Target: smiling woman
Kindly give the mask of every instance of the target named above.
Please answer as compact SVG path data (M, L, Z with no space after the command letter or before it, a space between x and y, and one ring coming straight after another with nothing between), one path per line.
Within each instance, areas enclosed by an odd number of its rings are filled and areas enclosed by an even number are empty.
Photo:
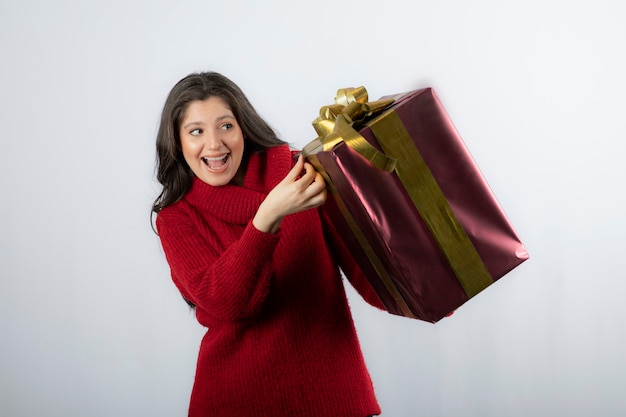
M244 145L244 140L242 132L229 106L219 96L213 96L205 100L191 102L186 108L179 133L181 142L183 156L196 177L208 184L214 186L220 186L232 182L238 185L242 184L243 169L242 164Z
M331 225L317 208L326 201L326 189L322 176L286 145L259 116L237 86L217 73L201 73L187 76L173 88L165 103L157 140L157 177L164 188L153 206L158 234L170 267L172 279L183 296L195 309L197 321L208 329L201 343L189 409L189 416L339 416L367 416L380 413L370 377L364 362L340 274L340 267L357 290L371 304L382 309L381 303Z
M285 145L284 141L278 138L273 130L258 114L239 87L230 80L218 73L210 72L206 73L191 74L178 82L171 91L163 108L157 139L157 180L164 186L153 206L153 212L155 213L181 199L184 194L191 188L194 174L189 165L180 161L185 158L182 153L181 134L181 128L183 121L192 105L206 101L213 97L220 99L230 111L241 130L242 134L246 139L245 153L248 155L278 145ZM246 163L247 158L243 157L242 164Z

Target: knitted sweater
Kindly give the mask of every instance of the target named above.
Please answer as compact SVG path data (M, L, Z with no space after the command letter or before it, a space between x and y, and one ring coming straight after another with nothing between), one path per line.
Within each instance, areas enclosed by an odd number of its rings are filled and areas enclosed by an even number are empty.
M255 228L251 221L268 192L283 179L293 165L292 154L287 146L280 146L250 157L243 187L231 185L212 187L195 178L191 190L179 201L158 213L156 224L174 282L184 297L196 304L196 319L208 329L201 343L188 416L234 416L363 417L380 413L369 374L364 362L338 267L339 263L360 295L378 308L382 305L328 222L322 220L319 210L314 209L286 216L276 234L262 233Z

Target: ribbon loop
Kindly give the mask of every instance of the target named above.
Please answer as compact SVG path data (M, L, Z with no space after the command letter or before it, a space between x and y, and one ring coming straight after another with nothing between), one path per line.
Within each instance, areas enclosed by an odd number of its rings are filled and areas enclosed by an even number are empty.
M344 106L354 102L362 103L366 103L368 100L368 94L366 88L363 86L359 86L361 87L338 89L336 97L335 102Z
M303 151L304 156L309 156L318 151L328 151L343 142L348 145L378 168L389 173L395 168L397 160L379 151L360 135L354 125L362 123L373 116L383 111L393 103L393 99L382 100L368 103L368 93L364 86L360 87L339 89L336 94L335 103L321 108L319 115L312 123L318 135L314 145L305 147Z

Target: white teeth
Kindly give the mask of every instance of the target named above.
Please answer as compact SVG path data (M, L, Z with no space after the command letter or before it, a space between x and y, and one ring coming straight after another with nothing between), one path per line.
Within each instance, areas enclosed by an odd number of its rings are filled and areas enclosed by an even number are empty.
M225 154L221 156L211 157L201 157L202 160L207 164L214 161L221 161L225 160L228 156L228 154Z
M225 158L225 154L224 156L216 157L202 157L203 160L208 161L216 161L223 160Z
M227 163L227 160L229 156L229 152L220 156L208 157L205 156L201 158L203 162L209 169L216 170L223 168Z

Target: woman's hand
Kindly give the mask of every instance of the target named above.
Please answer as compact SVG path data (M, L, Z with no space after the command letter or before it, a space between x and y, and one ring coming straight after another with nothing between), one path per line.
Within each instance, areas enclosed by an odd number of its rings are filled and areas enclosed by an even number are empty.
M287 175L268 195L259 208L252 222L255 227L260 231L268 233L276 233L283 219L287 215L320 206L326 201L326 188L323 177L300 155L295 165Z

